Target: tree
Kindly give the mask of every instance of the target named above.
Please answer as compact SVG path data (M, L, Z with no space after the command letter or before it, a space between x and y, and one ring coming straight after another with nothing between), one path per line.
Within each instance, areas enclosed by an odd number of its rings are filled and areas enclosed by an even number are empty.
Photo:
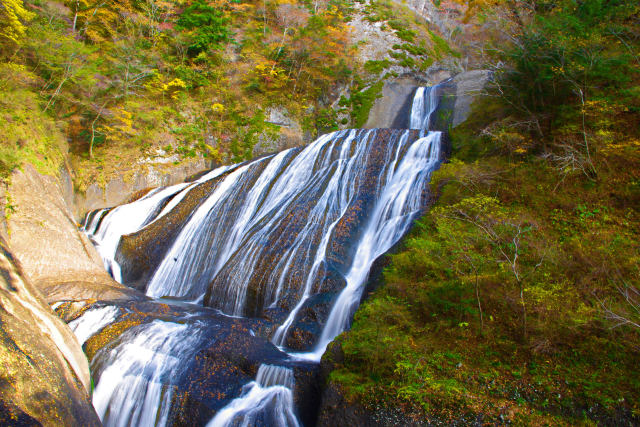
M70 35L62 36L47 22L40 25L33 25L30 29L31 36L28 41L28 48L32 50L36 62L37 71L46 79L41 89L41 95L47 97L46 111L52 108L61 95L67 96L73 103L76 97L83 98L86 93L91 92L94 88L96 81L97 62L94 56L97 50L95 47L84 44ZM73 91L72 96L65 95L62 89L67 86Z
M496 63L492 92L508 107L511 127L534 138L538 151L552 151L547 157L563 169L567 167L581 171L591 178L596 172L593 161L595 136L599 130L597 124L587 118L590 103L604 101L613 104L633 105L634 94L624 89L640 75L638 55L633 50L633 40L638 40L637 19L640 8L637 2L592 0L579 1L562 0L555 2L519 2L519 8L526 11L528 18L516 25L505 49L503 40L499 40L491 49Z
M36 15L24 8L23 0L0 0L0 51L4 52L7 49L16 47L26 31L25 23L32 19Z
M600 301L601 308L606 319L612 323L612 329L624 326L629 326L640 333L640 290L632 285L625 282L622 286L618 286L619 295L623 298L618 298L618 300Z
M525 340L527 336L527 309L525 294L527 279L543 264L542 256L537 262L528 237L535 229L535 225L504 208L496 198L483 195L478 195L465 198L454 204L435 208L433 214L443 231L461 246L452 253L458 256L458 263L466 264L476 276L476 295L480 308L477 277L479 269L492 267L488 264L497 264L500 271L505 272L515 283L518 292L522 318L522 335Z
M193 57L210 49L220 49L224 43L230 40L231 34L228 28L229 18L227 18L222 10L214 8L202 0L198 0L189 5L180 16L177 22L177 28L188 31L190 35L190 44L188 47L188 54Z

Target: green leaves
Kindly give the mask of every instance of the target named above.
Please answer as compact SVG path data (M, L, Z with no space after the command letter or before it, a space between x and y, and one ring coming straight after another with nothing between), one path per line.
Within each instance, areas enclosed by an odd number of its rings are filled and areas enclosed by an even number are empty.
M577 2L565 0L548 5L547 11L541 7L530 23L523 24L511 47L505 50L496 49L496 56L507 65L499 71L497 79L501 94L510 106L515 107L515 115L543 123L535 130L540 134L554 131L553 126L566 126L568 122L575 123L581 131L585 131L580 110L586 101L601 97L614 101L621 96L627 84L638 77L640 71L637 59L637 36L631 25L640 9L636 2L592 0ZM543 126L548 123L552 126Z
M178 29L188 30L191 41L188 50L189 55L193 57L210 49L222 49L225 43L231 41L231 34L228 26L229 18L225 16L224 12L220 10L208 5L205 1L197 0L187 7L178 20L177 25Z

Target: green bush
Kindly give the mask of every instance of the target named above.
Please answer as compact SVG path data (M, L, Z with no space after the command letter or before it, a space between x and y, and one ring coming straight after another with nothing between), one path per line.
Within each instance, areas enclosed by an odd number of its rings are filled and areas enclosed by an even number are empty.
M197 0L187 7L180 16L177 22L177 28L190 31L190 42L188 49L190 56L195 57L201 52L205 52L210 49L221 49L223 45L231 40L231 34L228 26L229 20L222 11L211 6L203 0Z
M383 70L387 68L391 65L390 61L386 60L369 60L365 62L364 67L365 71L371 74L380 74Z

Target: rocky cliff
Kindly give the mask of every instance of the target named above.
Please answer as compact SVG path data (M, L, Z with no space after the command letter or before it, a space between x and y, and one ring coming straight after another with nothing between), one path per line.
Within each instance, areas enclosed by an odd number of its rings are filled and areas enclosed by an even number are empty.
M4 369L0 370L0 425L66 425L99 426L100 422L90 402L88 393L91 385L88 365L82 349L69 329L51 310L38 290L30 283L16 258L8 249L4 239L0 239L0 342L0 360Z
M94 247L84 234L80 232L65 200L64 181L54 177L39 174L33 167L27 164L22 170L16 170L11 178L11 185L6 189L5 226L7 230L8 244L15 256L22 264L26 277L42 292L47 302L51 303L63 300L108 299L129 298L133 292L114 281L105 271L101 260Z
M409 75L386 81L382 89L381 96L376 100L371 109L365 128L406 128L413 97L417 87L439 84L442 98L438 113L435 118L435 127L445 131L449 125L456 127L462 123L468 118L471 111L471 106L475 99L481 95L490 77L489 70L472 70L457 74L452 77L449 73L440 71L422 75Z

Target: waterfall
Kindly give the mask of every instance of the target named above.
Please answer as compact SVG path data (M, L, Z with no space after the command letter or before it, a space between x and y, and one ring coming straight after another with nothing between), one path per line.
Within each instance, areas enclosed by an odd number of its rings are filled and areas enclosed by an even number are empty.
M101 220L105 213L107 213L107 209L101 209L92 212L86 216L84 221L82 225L82 230L89 235L93 235L96 231Z
M83 316L68 323L75 335L81 345L85 343L90 337L115 320L118 313L118 310L114 307L104 307L100 308L89 310L83 314Z
M213 419L208 423L206 427L225 427L238 426L247 427L259 425L264 425L276 427L298 427L299 423L293 411L293 401L292 390L294 386L293 372L287 368L263 364L260 367L255 380L244 387L242 396L234 400L226 407L219 411Z
M193 352L200 337L200 331L184 324L156 320L150 323L131 328L122 334L119 345L110 350L106 360L97 359L107 367L101 372L93 394L93 404L104 425L111 426L164 426L167 422L172 396L171 379L181 367L181 358L186 357ZM96 362L92 362L92 370Z
M178 224L154 263L149 263L145 291L152 298L171 297L206 305L233 319L251 318L265 327L257 327L269 347L287 357L265 358L251 370L252 381L243 380L234 393L209 421L208 426L300 426L294 407L294 364L318 362L330 342L348 327L362 296L372 263L400 240L427 205L427 182L441 160L441 132L427 131L438 105L438 87L416 89L409 122L413 130L365 129L345 130L324 135L305 147L287 150L249 162L215 169L196 181L155 190L135 202L87 215L83 225L115 279L123 281L116 258L122 238L155 241L154 230L167 224ZM93 404L105 425L165 425L169 419L176 386L172 382L206 341L203 323L164 318L130 327L109 347L99 351L90 363L97 379ZM90 309L70 324L80 340L84 342L119 316L115 308ZM188 215L178 212L188 199Z
M228 170L231 166L225 166L213 170L192 184L183 183L168 187L164 189L158 188L151 191L138 200L124 205L119 206L110 211L103 209L97 211L87 216L83 227L85 232L95 245L107 271L111 273L116 281L122 282L119 264L115 261L115 256L121 237L126 234L133 233L154 220L164 215L179 203L187 192L196 185L216 177ZM157 210L166 200L175 195L172 199L158 215Z
M432 116L438 107L439 101L438 85L430 87L420 87L416 89L412 103L409 124L409 129L422 129L426 130L430 129Z
M440 132L430 132L427 136L420 139L411 146L404 158L397 166L398 158L394 158L393 165L388 172L387 185L383 190L357 249L353 262L346 276L347 285L340 294L332 309L320 338L315 349L310 355L310 359L319 361L329 343L339 334L348 328L350 319L359 304L370 268L375 259L388 250L406 233L420 208L421 190L430 174L439 165L441 136Z
M113 276L115 280L121 282L120 268L115 259L115 255L121 236L138 230L148 221L153 213L164 200L184 188L188 184L179 184L168 188L154 190L135 202L119 206L107 213L101 221L100 226L90 227L86 231L96 246L106 268Z

